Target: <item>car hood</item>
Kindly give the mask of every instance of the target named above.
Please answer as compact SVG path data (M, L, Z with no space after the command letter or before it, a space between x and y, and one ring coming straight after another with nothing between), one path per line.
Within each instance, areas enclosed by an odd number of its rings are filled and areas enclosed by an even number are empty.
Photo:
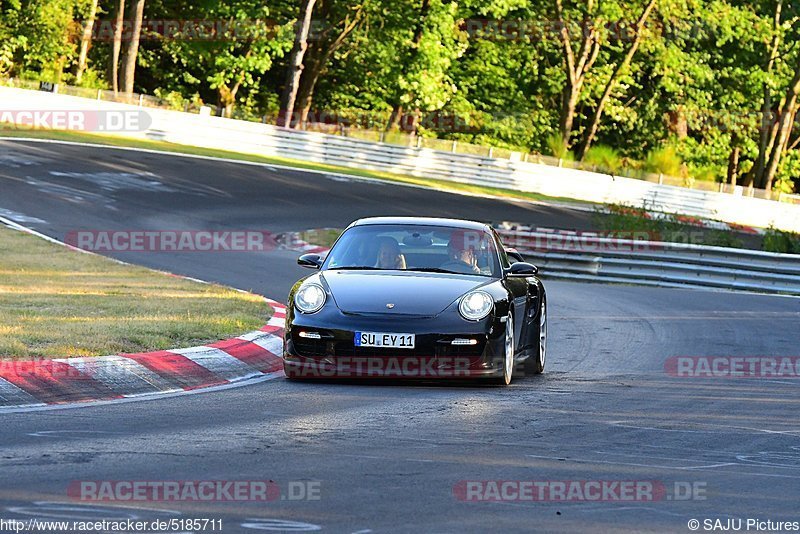
M363 314L388 314L426 316L433 316L439 314L466 292L490 282L489 278L474 276L453 274L386 271L325 271L319 275L327 284L336 303L340 310L346 313ZM393 308L388 308L386 304L393 304Z

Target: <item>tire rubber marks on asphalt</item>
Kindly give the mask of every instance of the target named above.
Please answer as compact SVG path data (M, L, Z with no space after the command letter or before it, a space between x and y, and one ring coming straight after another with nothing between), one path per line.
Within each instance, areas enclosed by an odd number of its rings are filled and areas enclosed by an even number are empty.
M10 219L15 222L22 224L44 224L48 221L35 217L31 217L17 212L12 210L6 209L0 209L0 217L4 217Z

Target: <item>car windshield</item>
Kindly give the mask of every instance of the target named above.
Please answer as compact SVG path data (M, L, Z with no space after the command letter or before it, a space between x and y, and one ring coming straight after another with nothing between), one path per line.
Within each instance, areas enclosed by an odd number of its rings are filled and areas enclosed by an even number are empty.
M358 225L349 229L340 237L330 252L322 268L326 270L393 270L452 273L492 277L499 277L501 272L493 236L485 230L474 230L455 227L422 225L386 225Z

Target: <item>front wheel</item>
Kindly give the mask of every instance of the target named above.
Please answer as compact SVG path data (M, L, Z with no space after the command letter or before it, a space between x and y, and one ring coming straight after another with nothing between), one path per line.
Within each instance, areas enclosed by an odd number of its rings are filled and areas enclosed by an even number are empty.
M532 355L525 360L524 369L526 374L541 374L544 370L546 361L547 341L547 310L546 299L543 298L540 308L538 325L539 337L535 355Z
M504 349L503 372L502 376L495 379L497 384L506 386L510 384L512 380L513 371L515 366L514 359L515 348L514 327L512 314L509 312L506 321L506 329L504 345Z

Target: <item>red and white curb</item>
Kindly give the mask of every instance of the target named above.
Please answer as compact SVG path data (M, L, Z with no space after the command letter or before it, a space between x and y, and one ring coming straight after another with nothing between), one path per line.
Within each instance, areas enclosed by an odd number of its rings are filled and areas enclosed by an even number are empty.
M285 327L286 307L281 303L264 298L274 311L273 315L261 329L230 339L203 346L134 354L122 354L99 357L24 361L0 359L0 409L35 408L77 403L112 401L194 391L203 388L229 386L242 381L282 376L283 331ZM1 216L0 224L38 237L82 253L95 253L73 247ZM162 273L203 283L208 282L170 273ZM119 260L107 258L118 263L126 264Z
M329 252L330 248L312 244L300 238L301 232L288 232L277 236L276 240L282 248L298 252L319 254L323 255Z
M135 354L121 354L102 357L25 361L0 361L0 408L39 407L69 403L114 400L189 391L210 387L227 385L255 378L282 374L283 333L286 310L284 306L274 301L268 300L275 313L263 328L238 337L203 346Z

